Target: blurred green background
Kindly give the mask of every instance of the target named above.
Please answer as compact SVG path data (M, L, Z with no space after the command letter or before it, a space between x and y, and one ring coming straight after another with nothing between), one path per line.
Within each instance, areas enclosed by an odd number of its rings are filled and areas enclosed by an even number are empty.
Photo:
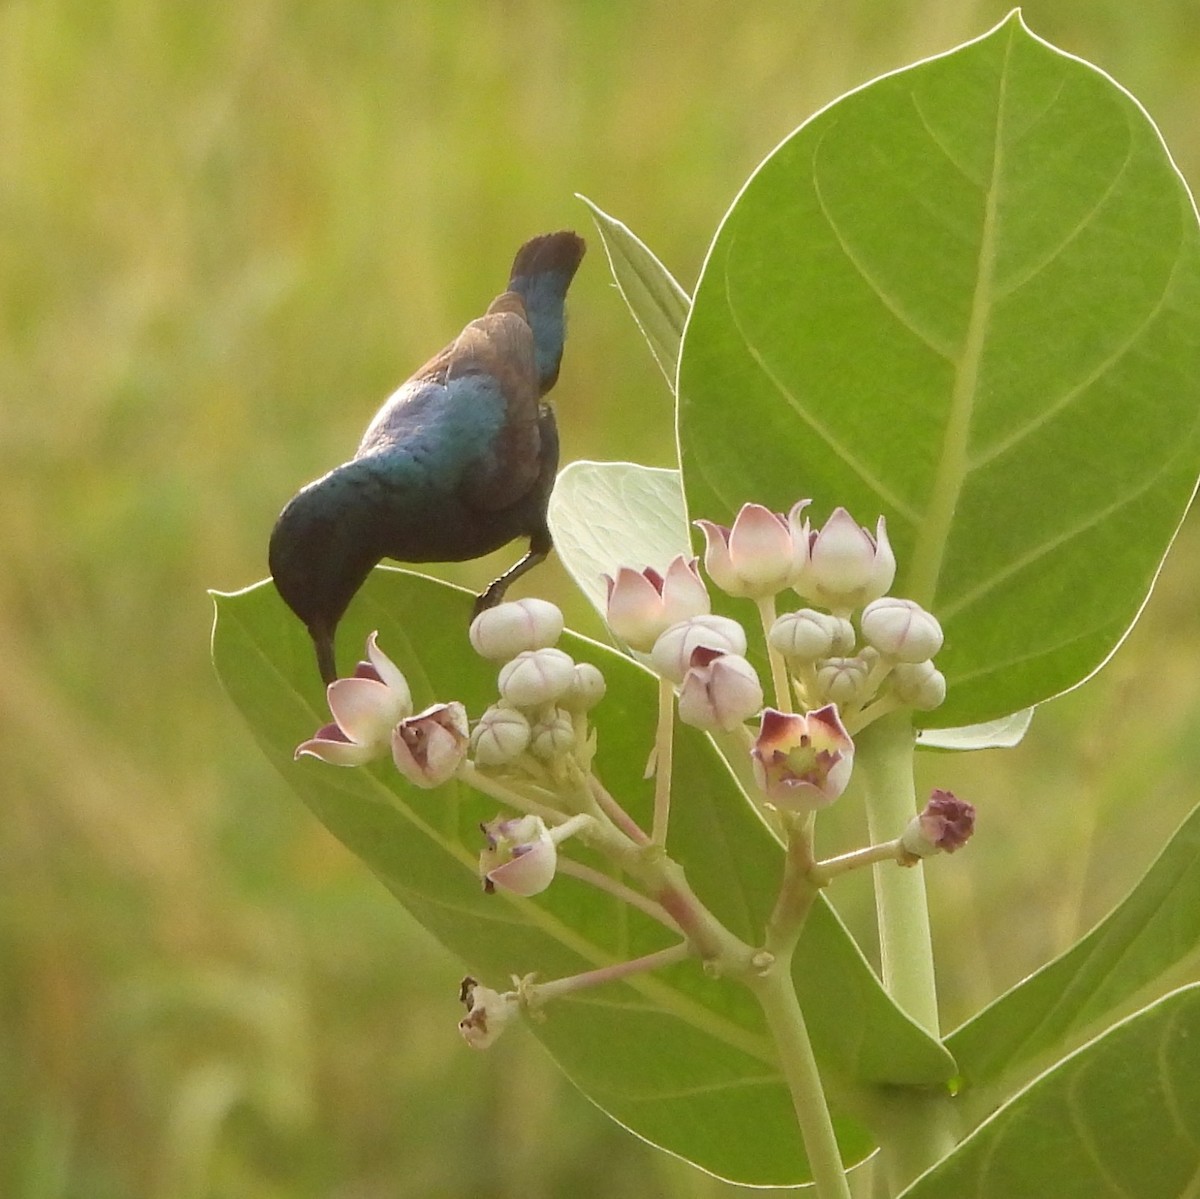
M221 695L208 660L209 586L231 590L264 576L268 529L292 491L348 454L379 400L499 291L515 246L537 231L590 225L576 190L631 224L690 289L717 221L756 162L812 111L868 78L981 33L1006 13L1005 3L559 0L336 2L332 0L8 0L0 5L0 1141L0 1194L25 1199L485 1196L718 1196L734 1191L650 1150L591 1109L522 1030L481 1056L461 1045L455 991L461 972L309 816L265 764ZM1045 707L1020 750L925 760L923 783L949 786L978 803L981 829L969 852L930 869L945 1024L950 1027L1068 943L1122 895L1200 794L1200 527L1189 520L1138 628L1094 683ZM672 462L672 417L667 390L612 286L594 233L571 297L573 326L557 398L565 456ZM1030 2L1024 12L1033 30L1108 70L1147 105L1188 178L1200 181L1200 10L1195 2ZM528 585L569 607L585 631L598 632L555 562ZM834 896L856 929L868 929L865 879ZM509 555L439 572L474 587L488 580ZM844 812L829 848L852 844L858 820Z

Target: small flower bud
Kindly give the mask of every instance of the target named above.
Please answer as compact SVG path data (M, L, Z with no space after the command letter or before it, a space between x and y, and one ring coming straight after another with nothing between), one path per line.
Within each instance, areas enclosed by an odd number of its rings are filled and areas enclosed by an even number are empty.
M746 634L742 626L732 619L713 615L700 615L673 625L662 633L651 650L651 664L658 673L672 682L679 684L690 666L692 651L699 646L731 654L744 655L747 648Z
M561 635L564 625L562 613L553 603L534 597L502 603L482 612L472 621L469 632L471 644L482 657L495 662L506 662L524 651L532 651L553 646Z
M894 695L904 704L918 710L925 711L934 709L944 701L946 693L946 679L930 660L917 663L898 663L889 674L889 682Z
M941 852L953 853L964 845L974 832L975 810L974 805L958 799L951 791L934 790L924 810L910 821L900 839L902 847L911 860L904 864L915 864L916 860Z
M502 697L510 703L519 707L535 707L555 701L568 692L573 683L575 664L568 654L555 648L544 648L520 653L501 668L499 676L499 690Z
M557 863L557 844L541 818L532 814L508 819L499 817L480 826L488 843L480 855L479 870L487 892L499 888L524 897L532 896L545 890L553 880Z
M885 594L895 578L896 561L887 538L884 518L880 516L874 538L865 528L858 526L847 510L839 506L821 529L810 534L809 564L794 588L803 596L840 612L860 607Z
M502 994L481 985L469 976L463 979L460 990L460 998L467 1009L467 1014L459 1023L460 1032L472 1048L485 1049L490 1047L519 1009L519 999L515 991Z
M751 751L754 774L760 789L776 806L784 810L804 812L827 806L840 795L848 783L853 764L854 745L832 704L802 715L782 713L770 707L763 711L759 735Z
M706 540L705 567L713 582L730 596L760 598L774 595L795 583L806 563L808 554L808 534L799 519L803 509L811 500L797 503L788 515L774 513L762 505L748 503L743 505L730 529L702 519L694 522L704 533Z
M461 702L436 704L398 723L392 733L392 756L397 769L410 783L425 789L437 787L453 777L466 755L469 740L467 714Z
M471 747L475 763L479 766L492 767L505 765L521 755L529 745L531 734L530 725L525 715L517 709L502 703L490 706L482 715L471 735Z
M933 657L942 646L943 638L941 627L936 618L913 601L889 596L885 596L868 604L862 613L860 623L864 638L879 651L902 662L916 663Z
M605 575L607 594L606 620L613 633L636 651L647 653L661 633L673 623L710 612L710 601L695 561L680 555L673 559L664 575L649 567L640 572L628 567L620 567L615 578Z
M561 706L572 712L580 713L589 711L602 700L606 692L606 684L602 672L591 663L579 663L575 665L573 681L570 688L560 699Z
M869 665L861 657L833 657L821 662L817 670L817 681L821 694L828 702L843 706L862 703L871 697L867 692Z
M763 689L753 666L743 657L698 646L692 653L690 666L683 679L678 700L678 713L681 722L706 731L731 731L761 710L763 705Z
M530 752L542 761L548 761L568 754L575 747L576 739L574 724L570 713L559 706L544 715L531 726Z
M809 608L805 608L778 616L768 633L769 644L790 661L807 665L835 653L847 653L854 648L854 629L848 620Z

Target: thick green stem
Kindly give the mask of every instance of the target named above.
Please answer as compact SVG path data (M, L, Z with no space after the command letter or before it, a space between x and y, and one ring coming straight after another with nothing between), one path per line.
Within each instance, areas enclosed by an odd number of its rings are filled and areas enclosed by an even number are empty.
M934 1037L940 1036L931 938L923 866L904 868L890 861L873 866L884 986L895 1002ZM917 810L913 772L915 741L908 712L896 712L881 718L861 733L856 744L856 767L865 780L869 835L873 843L898 837Z
M747 980L761 1006L779 1055L779 1063L791 1094L818 1199L850 1199L851 1194L842 1163L829 1111L805 1023L792 981L789 956L777 959L763 975Z

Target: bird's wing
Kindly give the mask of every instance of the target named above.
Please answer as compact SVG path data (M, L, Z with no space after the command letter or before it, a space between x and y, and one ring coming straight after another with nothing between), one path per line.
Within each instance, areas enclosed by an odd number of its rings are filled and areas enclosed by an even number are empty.
M505 292L494 301L484 316L468 324L451 348L444 381L453 401L467 403L499 416L499 426L493 430L480 451L466 462L459 493L467 505L481 511L496 511L509 507L524 497L538 482L542 465L539 390L533 337L520 296Z

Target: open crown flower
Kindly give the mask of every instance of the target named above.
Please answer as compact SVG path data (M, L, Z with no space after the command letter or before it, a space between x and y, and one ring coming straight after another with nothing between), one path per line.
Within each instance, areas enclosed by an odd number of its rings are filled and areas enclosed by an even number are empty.
M499 888L527 898L544 891L553 880L557 866L557 844L541 817L527 814L509 818L499 817L480 826L487 842L480 855L479 869L485 888L489 892Z
M419 787L434 788L448 781L455 773L466 755L469 743L468 722L465 707L459 702L435 704L418 714L399 721L391 731L391 750L396 767L408 781Z
M811 501L803 500L794 505L787 515L776 513L760 504L744 503L730 528L705 520L694 521L706 537L705 567L713 582L728 594L737 597L761 598L774 595L797 582L808 559L809 540L807 529L800 523L801 512Z
M759 712L763 703L763 690L753 666L744 657L699 645L691 653L690 664L681 684L678 702L679 719L684 723L708 731L731 731Z
M761 790L779 809L804 812L827 806L840 795L848 783L853 763L854 745L833 704L805 714L786 714L769 707L763 711L759 735L750 751L755 777Z
M371 632L366 644L368 661L359 663L353 676L335 680L327 687L327 700L334 722L324 726L295 750L295 757L313 756L333 765L356 766L385 755L391 747L393 728L412 713L411 691L403 674L377 645L378 632Z

